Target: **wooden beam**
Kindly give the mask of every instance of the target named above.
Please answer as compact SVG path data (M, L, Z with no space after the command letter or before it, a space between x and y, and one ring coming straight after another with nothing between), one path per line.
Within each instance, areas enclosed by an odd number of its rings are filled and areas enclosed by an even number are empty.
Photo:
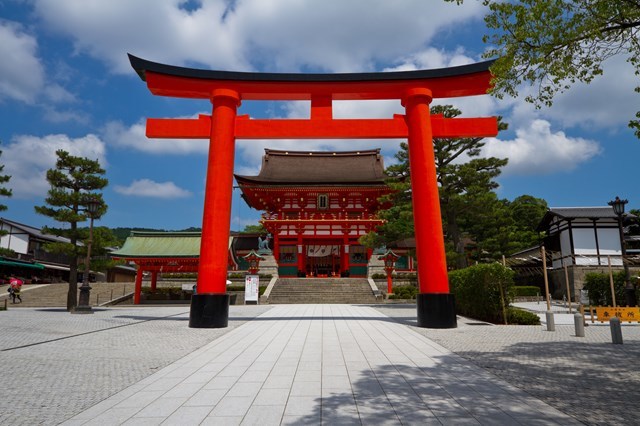
M318 113L320 118L304 119L251 119L246 115L237 117L235 127L235 139L336 139L340 138L357 139L396 139L409 137L404 115L396 115L391 119L332 119L322 117L327 112ZM146 136L152 138L169 138L208 139L211 133L211 116L201 115L196 119L180 119L148 118ZM497 135L497 121L496 117L472 118L445 118L441 116L432 116L431 121L434 138L488 137Z

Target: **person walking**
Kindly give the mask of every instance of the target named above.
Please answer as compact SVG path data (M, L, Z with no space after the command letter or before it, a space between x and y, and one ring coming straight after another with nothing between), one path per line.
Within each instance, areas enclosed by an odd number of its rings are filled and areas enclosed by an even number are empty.
M19 279L11 276L10 281L10 286L9 291L12 298L12 303L16 303L16 299L18 299L22 304L22 301L20 292L23 282Z

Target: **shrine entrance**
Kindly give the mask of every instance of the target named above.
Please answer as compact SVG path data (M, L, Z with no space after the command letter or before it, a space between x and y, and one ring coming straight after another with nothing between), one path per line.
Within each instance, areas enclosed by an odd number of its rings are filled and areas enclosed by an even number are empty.
M304 249L306 259L304 272L306 277L316 277L320 278L339 277L342 271L340 262L341 258L340 253L343 246L320 244L306 245Z
M235 145L235 139L393 139L404 138L408 140L418 271L417 323L419 327L440 328L453 328L457 326L454 298L449 288L432 138L488 137L497 135L497 121L496 117L478 118L447 118L430 115L430 103L435 98L443 98L482 95L490 88L489 62L432 70L342 74L288 74L223 72L179 67L152 62L129 55L131 65L154 95L211 100L213 113L193 119L147 119L146 136L152 138L185 138L209 140L208 170L206 179L197 295L192 298L189 327L219 328L228 326L229 296L226 291L228 238L229 238ZM364 101L397 99L405 107L405 114L386 119L334 119L332 109L334 100ZM253 119L248 116L238 116L237 110L243 100L273 101L310 100L310 119ZM297 239L295 247L299 247L307 230L321 236L317 218L301 216L297 218L276 217L272 223L286 226L287 237ZM331 218L332 224L345 230L350 219L348 214L342 217ZM300 202L306 206L309 198L301 197ZM342 252L342 260L352 254ZM350 230L342 235L348 239Z

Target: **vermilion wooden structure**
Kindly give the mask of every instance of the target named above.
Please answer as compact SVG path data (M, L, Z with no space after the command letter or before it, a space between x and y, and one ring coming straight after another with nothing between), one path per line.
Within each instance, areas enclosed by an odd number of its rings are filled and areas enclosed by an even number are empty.
M273 249L278 266L278 277L366 277L368 261L372 251L360 245L359 238L374 230L384 222L374 215L380 206L378 199L392 191L385 182L384 165L380 149L355 151L286 151L265 149L260 172L257 176L234 175L247 205L264 212L260 221L273 237Z
M433 99L485 94L490 86L489 62L441 69L382 73L320 74L284 74L227 72L178 67L148 61L129 55L131 64L154 95L184 98L209 99L213 105L211 117L202 115L195 119L147 119L147 136L153 138L204 138L210 140L197 294L192 300L189 327L226 327L228 323L228 296L226 292L227 242L229 231L233 178L235 139L274 139L287 138L310 139L345 138L408 138L415 227L418 265L419 294L417 304L419 327L456 328L454 298L449 292L432 138L496 136L497 132L497 118L463 118L447 119L440 116L430 116L429 105ZM405 114L386 119L333 119L332 102L336 100L372 100L376 99L398 99L405 108ZM242 100L308 100L311 104L310 119L254 119L236 114Z

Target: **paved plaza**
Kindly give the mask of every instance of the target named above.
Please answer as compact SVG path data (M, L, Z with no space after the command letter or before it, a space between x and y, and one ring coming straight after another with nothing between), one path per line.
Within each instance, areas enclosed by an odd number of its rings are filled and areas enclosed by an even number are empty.
M588 325L585 338L578 338L559 312L555 332L548 332L544 326L495 326L459 317L459 328L446 331L415 328L415 305L276 305L272 306L231 306L228 329L188 329L188 307L135 307L100 309L91 315L72 315L61 309L12 309L0 313L4 327L0 339L0 361L5 368L0 403L0 424L96 424L214 424L218 425L341 424L401 425L448 424L534 424L635 424L640 416L640 373L640 325L623 326L624 345L612 345L608 325Z

